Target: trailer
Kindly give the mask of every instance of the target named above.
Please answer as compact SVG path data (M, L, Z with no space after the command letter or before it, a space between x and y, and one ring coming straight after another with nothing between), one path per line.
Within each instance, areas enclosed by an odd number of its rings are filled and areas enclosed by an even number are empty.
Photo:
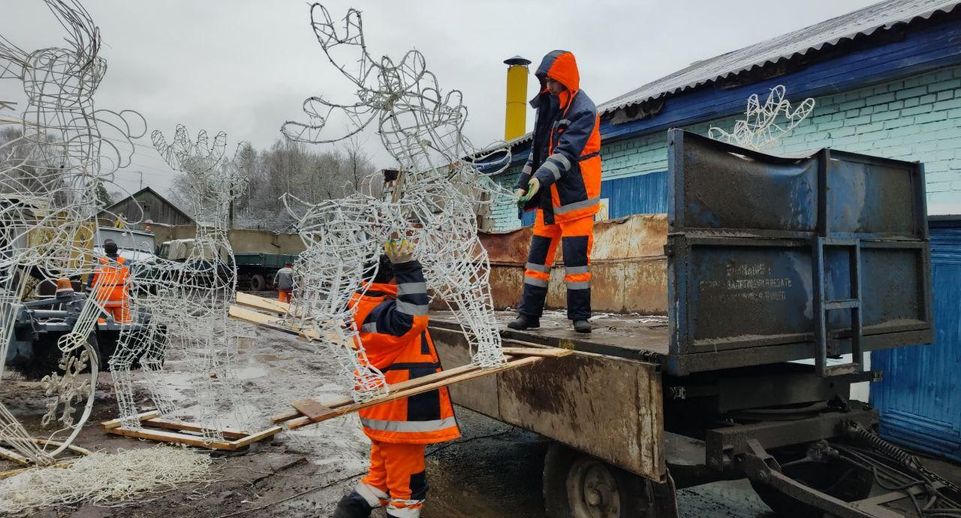
M868 404L850 399L850 385L880 379L864 362L869 351L933 342L930 271L923 165L827 149L796 159L767 155L675 129L668 133L670 198L667 216L641 216L597 225L595 252L605 256L592 262L594 307L602 312L591 335L575 334L561 312L547 312L538 330L502 331L505 344L525 347L548 346L572 349L574 355L450 387L455 403L553 440L544 463L544 503L550 517L676 516L675 490L721 479L748 478L764 501L782 515L873 517L922 514L922 506L956 513L961 497L956 488L919 465L913 457L874 435L878 415ZM528 231L481 236L491 258L491 288L501 324L512 318L523 280ZM469 362L470 352L459 326L449 313L432 313L431 332L443 362L456 365ZM548 304L562 307L562 268L556 267ZM630 250L630 257L618 257L618 250Z
M294 264L300 256L292 254L277 254L254 252L242 252L233 254L238 277L238 282L242 287L246 287L253 291L262 291L271 287L271 283L278 270L284 267L286 263Z

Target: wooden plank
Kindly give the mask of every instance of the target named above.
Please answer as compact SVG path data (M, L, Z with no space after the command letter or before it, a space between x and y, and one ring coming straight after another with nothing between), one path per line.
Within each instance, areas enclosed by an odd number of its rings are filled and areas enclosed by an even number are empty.
M314 400L308 399L294 400L291 404L299 413L312 419L318 419L332 411L331 408Z
M516 356L529 356L552 357L564 357L573 354L573 350L567 349L548 347L504 347L503 351L505 355Z
M327 419L353 412L372 406L398 399L412 396L440 388L452 384L494 374L539 362L544 358L531 356L514 360L498 367L487 369L477 369L455 376L422 385L401 390L397 390L398 384L391 386L388 394L363 403L357 403L336 408L332 415L324 418ZM305 417L299 417L285 422L288 429L296 429L313 423L312 419Z
M291 308L290 304L276 300L269 299L241 292L236 292L236 300L237 304L278 313L287 314Z
M272 329L287 333L301 336L310 340L317 340L321 338L320 334L314 329L309 329L295 328L288 325L282 320L276 317L236 305L231 305L228 313L230 317Z
M183 432L192 432L203 433L204 427L194 424L157 418L151 418L142 422L145 426ZM232 440L245 438L250 434L237 430L227 429L223 429L219 430L226 439Z
M241 448L248 445L271 437L286 430L287 428L283 426L274 426L259 432L248 436L244 438L232 442L233 449Z
M395 384L390 387L391 390L403 390L409 388L413 388L428 383L449 378L480 369L472 364L459 367L447 370L431 375L418 378ZM334 400L322 403L331 409L335 409L355 403L351 397L345 396ZM274 423L284 422L302 415L300 412L294 409L282 413L272 417Z
M118 418L100 423L104 429L108 431L112 429L120 427L122 423L122 419ZM161 414L159 410L154 410L146 412L137 415L137 419L141 421L158 417Z
M202 437L166 431L145 429L138 430L134 430L121 427L116 427L108 431L108 433L141 439L151 440L161 442L180 444L204 448L223 450L233 450L238 448L234 443L218 440L213 440L205 441Z

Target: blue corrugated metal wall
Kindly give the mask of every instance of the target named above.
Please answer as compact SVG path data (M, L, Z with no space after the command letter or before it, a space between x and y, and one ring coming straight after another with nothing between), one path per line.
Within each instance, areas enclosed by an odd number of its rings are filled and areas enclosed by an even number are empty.
M884 380L871 387L871 401L881 413L881 433L888 439L919 449L961 461L961 349L961 221L949 226L931 229L931 243L933 278L934 315L936 330L936 344L929 346L903 348L872 353L872 368L884 371Z
M601 197L608 199L609 218L613 219L638 214L666 213L668 198L667 171L658 172L638 175L601 182ZM534 220L534 211L524 213L521 221L524 226L532 225Z

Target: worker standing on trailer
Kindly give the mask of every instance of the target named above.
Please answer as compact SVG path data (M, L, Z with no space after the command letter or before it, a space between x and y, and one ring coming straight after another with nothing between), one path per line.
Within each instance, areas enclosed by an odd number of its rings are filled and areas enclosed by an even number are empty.
M540 93L530 102L537 111L530 155L515 186L515 195L522 210L536 210L532 239L525 272L523 296L518 317L507 325L513 329L538 328L547 294L550 274L559 239L563 250L568 316L577 332L587 333L591 332L591 275L589 267L593 238L594 216L599 209L602 164L599 154L601 143L597 110L591 99L579 87L579 74L574 55L568 51L556 50L545 55L535 74L540 83Z
M290 262L286 262L283 268L279 269L275 275L274 284L278 292L278 301L288 303L291 301L291 295L293 287L293 264Z
M386 506L387 516L398 518L419 518L428 487L425 475L425 446L459 438L460 434L447 387L372 406L359 412L364 432L371 441L370 470L354 490L340 501L333 516L337 518L368 518L374 508ZM409 241L392 241L385 245L386 254L369 267L373 280L363 293L354 294L355 323L370 363L385 374L387 383L394 384L441 372L439 358L427 329L429 300L421 265L412 256L413 247Z
M95 295L96 299L104 308L107 312L111 314L116 322L123 323L130 322L128 278L129 280L129 269L124 258L119 256L118 246L113 240L107 239L103 244L105 255L97 259L99 263L91 280L91 286L96 290Z

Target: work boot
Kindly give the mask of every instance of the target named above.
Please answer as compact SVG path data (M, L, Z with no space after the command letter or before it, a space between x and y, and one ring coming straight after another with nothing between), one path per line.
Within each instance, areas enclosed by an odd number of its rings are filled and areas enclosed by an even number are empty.
M512 329L519 330L524 330L532 328L536 328L540 327L539 319L520 314L516 319L508 323L507 326Z
M585 320L574 320L573 323L574 330L579 333L592 333L592 327L588 320L584 319Z
M373 509L363 497L354 490L351 493L344 496L339 502L331 518L369 518Z

